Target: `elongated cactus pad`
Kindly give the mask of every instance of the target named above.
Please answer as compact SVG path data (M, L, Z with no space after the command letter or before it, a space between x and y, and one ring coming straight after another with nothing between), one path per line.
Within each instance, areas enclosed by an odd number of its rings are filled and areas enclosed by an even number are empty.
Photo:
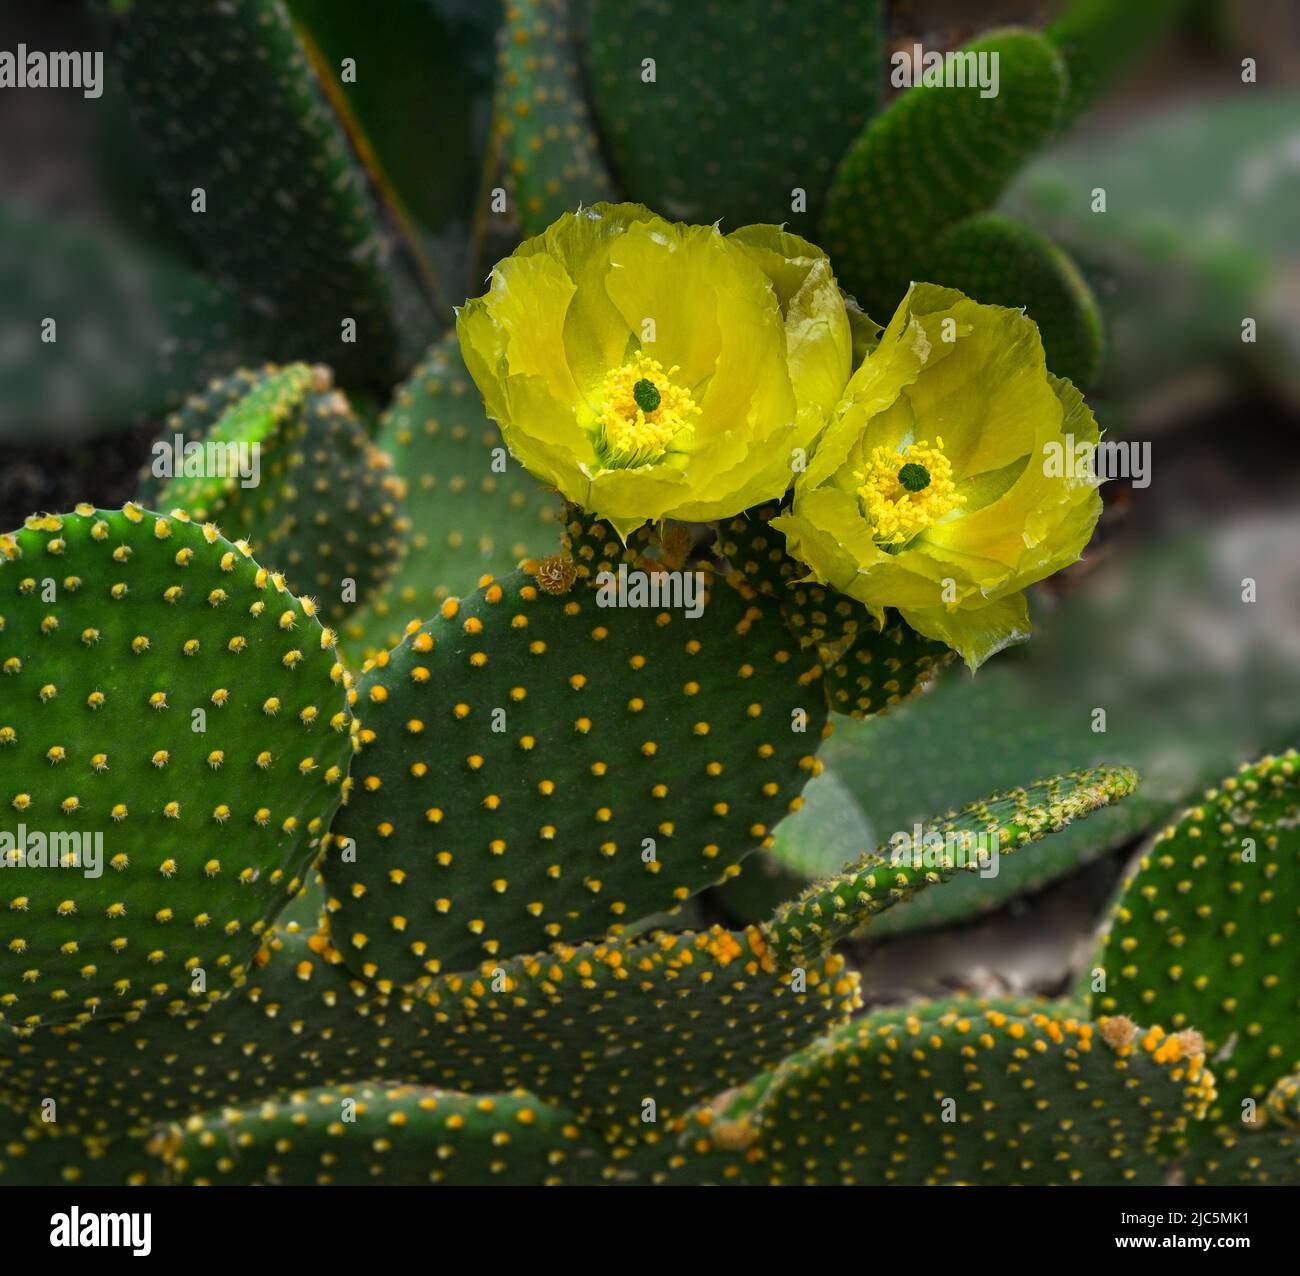
M1068 73L1068 89L1061 123L1068 123L1145 51L1148 45L1184 11L1190 8L1189 0L1146 0L1140 5L1126 0L1073 0L1047 29L1047 37L1061 50Z
M391 472L391 459L372 444L344 395L332 388L329 370L297 364L240 371L210 384L168 420L142 475L141 502L154 509L183 509L198 519L217 519L229 533L249 542L258 557L284 572L291 590L316 597L324 617L339 626L389 579L401 556L409 525L403 502L405 483ZM228 458L223 466L207 459L220 451ZM241 473L238 448L248 460Z
M165 1164L163 1174L167 1182L202 1185L423 1185L434 1184L538 1186L596 1181L605 1159L603 1144L564 1112L542 1104L525 1092L472 1095L411 1086L383 1087L345 1085L292 1093L256 1106L193 1117L154 1140Z
M657 0L593 0L589 36L590 92L622 186L634 198L675 219L707 223L723 218L729 230L750 222L787 223L796 231L815 227L827 186L845 147L878 106L881 80L881 6L877 0L862 0L848 8L835 0L782 0L758 7L710 0L684 5Z
M913 280L925 278L921 266L941 234L967 217L991 207L1020 167L1057 129L1068 80L1060 53L1043 37L1031 31L1013 29L981 37L960 52L1000 56L998 96L984 98L978 87L911 87L866 127L843 159L830 191L818 241L829 251L843 286L857 297L869 314L883 323Z
M485 416L481 397L467 375L453 331L436 344L396 394L381 423L375 445L393 460L394 472L404 487L409 528L406 551L396 572L378 596L342 631L352 648L369 653L397 645L410 622L428 620L447 598L470 592L485 573L505 574L522 560L555 552L559 541L559 497L532 477L507 451L497 426Z
M508 191L512 192L524 236L539 234L563 213L613 197L614 189L589 117L581 83L573 3L568 0L510 0L500 38L497 120Z
M600 934L681 902L724 875L769 838L772 826L797 802L825 722L824 696L776 611L701 573L698 618L680 606L602 606L617 595L578 578L573 561L556 557L453 601L360 679L355 697L364 722L354 798L333 832L350 842L325 859L334 934L351 967L367 977L406 981L500 956Z
M382 22L366 6L327 0L284 0L294 25L294 31L368 175L405 230L404 243L420 250L420 273L433 296L436 314L460 300L469 284L470 223L481 206L483 158L488 139L495 78L495 43L502 12L499 2L465 4L462 0L400 0L384 6ZM415 318L410 340L427 331L427 318ZM430 128L436 128L437 146L430 145Z
M1269 1100L1280 1080L1293 1074L1300 1059L1300 1019L1292 932L1300 901L1297 872L1300 862L1300 756L1293 751L1246 767L1209 792L1176 823L1163 830L1145 852L1126 883L1092 968L1093 979L1105 986L1092 994L1095 1011L1153 1014L1175 1027L1193 1025L1204 1035L1219 1083L1220 1098L1210 1114L1214 1129L1196 1156L1216 1160L1215 1142L1251 1144L1259 1127L1275 1124L1280 1115ZM1298 1182L1293 1148L1286 1155L1287 1178Z
M325 936L285 935L262 953L244 985L223 1002L17 1033L0 1029L0 1104L7 1104L39 1135L59 1142L30 1150L87 1182L106 1152L135 1173L137 1151L162 1121L179 1124L222 1107L247 1108L291 1090L381 1082L481 1093L522 1088L571 1111L609 1143L608 1168L614 1178L634 1174L669 1122L721 1089L735 1087L847 1018L857 1005L857 980L837 954L810 962L797 975L774 967L756 930L735 934L716 928L701 933L612 941L523 957L403 991L351 979ZM54 1125L42 1125L43 1105L53 1103Z
M1214 1081L1197 1034L1139 1028L1123 1016L1094 1023L1042 1013L1016 1017L972 1003L928 1021L916 1016L860 1019L840 1029L769 1074L691 1116L681 1141L685 1174L696 1155L716 1180L792 1184L999 1184L1160 1183L1164 1174L1158 1151L1162 1136L1182 1136L1214 1096Z
M970 918L1041 886L1158 826L1241 760L1292 743L1300 726L1300 680L1277 615L1261 612L1257 604L1239 603L1230 658L1213 657L1198 635L1216 631L1226 597L1236 597L1243 577L1258 572L1272 597L1294 596L1286 552L1298 531L1293 523L1257 527L1249 534L1172 537L1080 580L1074 592L1043 618L1040 635L1014 660L993 663L972 679L954 670L924 695L875 722L840 722L818 755L824 770L807 787L803 807L777 827L772 853L783 867L812 882L825 876L869 847L949 806L958 806L1037 776L1107 764L1132 766L1143 778L1133 797L1045 841L1033 855L1009 857L995 879L965 875L875 920L872 938ZM755 921L793 891L787 885L737 916ZM752 862L733 886L763 880ZM1165 653L1157 667L1145 657L1153 649Z
M268 919L294 894L343 794L351 747L342 668L311 607L212 527L128 507L115 513L81 505L72 515L34 517L18 532L0 538L0 998L0 1018L20 1025L123 1014L148 1002L219 996L224 984L240 976Z
M250 311L272 319L278 357L327 359L349 383L389 384L409 366L404 334L418 329L419 304L404 271L391 261L379 213L340 122L332 113L297 40L282 0L178 0L174 3L119 6L117 55L140 137L153 158L161 203L205 266L217 277L234 282ZM347 319L356 325L353 340L344 338Z
M767 1060L778 1060L847 1017L858 1006L858 982L838 955L812 954L797 972L777 961L757 927L736 934L717 927L700 933L665 934L635 941L613 940L524 957L437 981L427 993L453 1056L448 1084L473 1089L523 1086L569 1109L623 1146L656 1139L658 1129L704 1097L745 1081Z
M822 950L868 923L872 917L918 892L964 872L1000 872L1002 857L1132 793L1137 784L1137 774L1128 768L1099 768L1044 780L967 806L915 830L901 830L891 841L836 876L810 886L799 899L783 906L763 929L778 961L789 964Z

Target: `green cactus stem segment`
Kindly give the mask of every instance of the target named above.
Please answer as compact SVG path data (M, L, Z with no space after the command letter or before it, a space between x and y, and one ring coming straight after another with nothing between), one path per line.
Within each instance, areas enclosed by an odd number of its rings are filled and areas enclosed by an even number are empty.
M930 485L931 479L929 471L922 465L910 462L901 467L898 473L898 481L903 488L909 492L917 492L922 491Z

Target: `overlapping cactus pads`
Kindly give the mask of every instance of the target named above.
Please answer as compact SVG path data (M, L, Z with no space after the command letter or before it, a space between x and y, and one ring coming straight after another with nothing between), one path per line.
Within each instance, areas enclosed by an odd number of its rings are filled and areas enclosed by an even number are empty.
M123 153L110 166L162 264L141 275L169 306L136 410L87 401L68 445L100 434L127 482L23 498L0 539L0 1186L1276 1184L1300 1182L1300 1021L1294 936L1300 893L1300 709L1252 650L1218 683L1155 693L1204 707L1207 731L1167 729L1138 703L1154 600L1090 613L1128 542L1097 463L1111 419L1087 398L1106 351L1101 307L1069 255L1002 201L1016 176L1186 4L1077 0L1050 27L978 34L954 53L1002 68L995 93L923 80L886 99L883 66L896 41L880 1L438 0L375 6L319 0L117 0L99 6ZM1121 872L1080 882L1079 950L1040 980L1012 968L889 979L875 962L942 924L958 949L974 916L1010 903L1039 923L1031 889L1120 853L1136 856L1093 941L1100 908ZM53 342L28 360L47 389L71 376ZM1090 690L1098 634L1115 641L1107 690Z

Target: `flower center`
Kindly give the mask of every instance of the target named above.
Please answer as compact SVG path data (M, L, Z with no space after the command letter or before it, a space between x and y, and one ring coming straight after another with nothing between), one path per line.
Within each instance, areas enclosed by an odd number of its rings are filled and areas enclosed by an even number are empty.
M966 498L956 492L951 463L944 453L942 439L936 437L932 445L913 443L900 452L886 447L875 447L863 471L854 474L861 484L858 489L865 515L872 525L874 540L885 545L903 544L964 503Z
M913 462L909 462L900 468L897 475L899 484L910 493L915 493L923 490L930 485L931 479L929 471L922 465Z
M692 419L701 412L688 390L673 384L670 377L679 370L674 366L665 371L659 362L638 350L631 361L607 373L595 398L592 440L597 459L604 468L630 468L659 462L669 453L688 450L693 430Z

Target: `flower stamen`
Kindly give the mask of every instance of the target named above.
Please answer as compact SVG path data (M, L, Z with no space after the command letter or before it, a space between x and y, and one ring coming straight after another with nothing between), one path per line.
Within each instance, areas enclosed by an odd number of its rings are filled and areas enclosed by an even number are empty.
M944 453L942 438L936 437L931 445L912 443L900 451L883 446L874 448L863 471L855 473L865 516L872 525L874 539L880 544L890 546L903 544L963 504L966 498L957 493L950 461Z
M632 468L661 462L668 453L688 451L693 433L692 419L701 413L689 391L672 383L671 378L678 370L676 365L665 371L659 362L638 350L629 362L607 373L596 395L590 432L597 461L605 468Z

